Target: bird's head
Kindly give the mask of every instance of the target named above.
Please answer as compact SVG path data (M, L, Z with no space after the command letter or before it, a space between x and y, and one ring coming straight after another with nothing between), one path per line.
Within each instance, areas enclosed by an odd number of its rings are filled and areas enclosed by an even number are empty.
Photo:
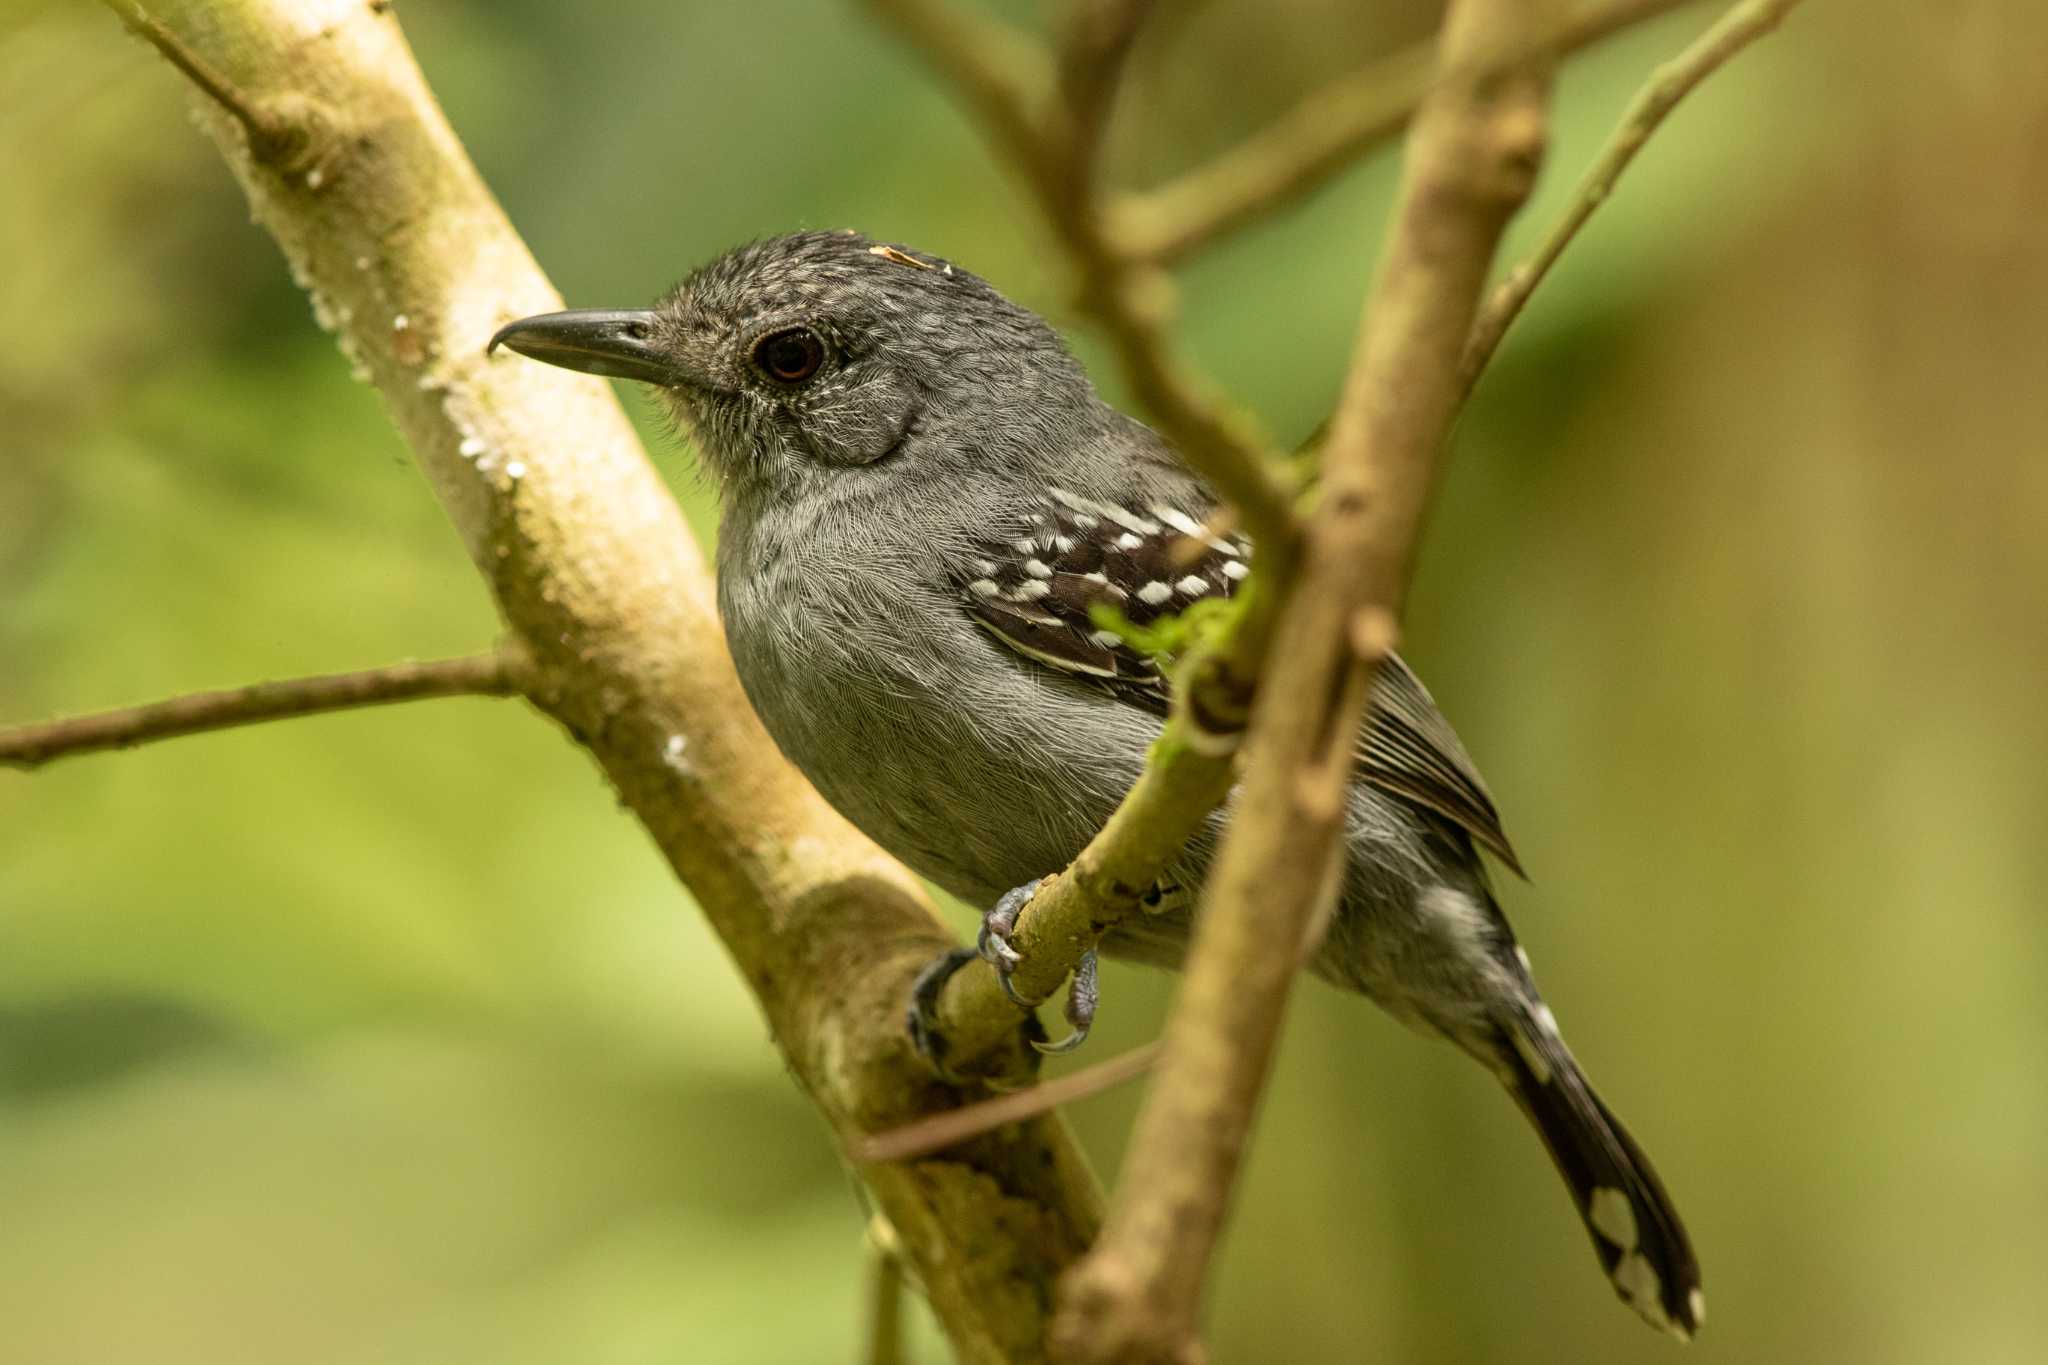
M1093 403L1092 389L1058 337L1036 314L1012 304L982 280L939 259L852 233L817 232L766 239L735 249L697 270L649 309L568 311L526 318L504 327L490 342L553 365L650 383L694 438L702 460L729 490L785 488L820 475L902 459L972 461L998 444L1037 440Z

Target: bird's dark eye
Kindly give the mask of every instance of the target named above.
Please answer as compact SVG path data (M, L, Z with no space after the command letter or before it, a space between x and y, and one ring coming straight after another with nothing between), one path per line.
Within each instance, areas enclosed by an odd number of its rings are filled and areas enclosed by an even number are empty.
M760 340L754 348L755 363L772 379L785 384L799 384L813 376L823 363L825 353L823 343L816 334L807 328L798 327L775 333Z

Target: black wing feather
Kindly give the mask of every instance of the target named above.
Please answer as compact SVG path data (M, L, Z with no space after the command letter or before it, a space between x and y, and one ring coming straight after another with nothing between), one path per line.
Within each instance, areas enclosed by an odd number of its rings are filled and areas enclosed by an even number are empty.
M1020 535L988 545L962 589L967 609L976 622L1025 658L1099 685L1126 701L1163 715L1170 704L1169 687L1156 662L1095 625L1090 612L1097 603L1113 606L1135 624L1144 625L1208 597L1228 597L1247 574L1252 548L1243 538L1215 535L1182 510L1156 505L1139 509L1053 490ZM1423 684L1398 655L1390 655L1381 669L1360 756L1360 779L1450 821L1520 875L1522 870L1484 781Z

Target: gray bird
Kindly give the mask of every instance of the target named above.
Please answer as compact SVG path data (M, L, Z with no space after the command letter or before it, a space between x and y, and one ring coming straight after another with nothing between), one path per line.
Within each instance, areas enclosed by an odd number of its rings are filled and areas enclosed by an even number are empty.
M755 242L711 261L647 310L561 312L515 321L491 342L558 366L649 383L687 430L723 496L717 579L721 613L743 686L776 744L850 821L917 872L988 912L981 947L1000 970L1015 962L1006 936L1033 880L1067 866L1126 794L1161 728L1169 694L1156 664L1095 619L1100 603L1140 625L1232 592L1250 573L1252 546L1207 528L1218 499L1153 431L1104 403L1053 329L973 275L931 255L849 233L808 233ZM1705 1314L1698 1266L1684 1229L1648 1159L1592 1089L1564 1043L1487 881L1480 848L1520 871L1483 780L1415 674L1396 658L1383 667L1349 805L1347 874L1339 907L1312 970L1421 1031L1445 1037L1496 1074L1534 1125L1566 1182L1617 1293L1651 1324L1688 1339ZM1102 943L1111 954L1176 966L1188 939L1193 899L1228 814L1225 808L1154 889L1155 913L1128 920ZM1078 972L1070 1013L1084 1029L1094 1000L1093 961ZM954 954L925 976L928 989L962 959ZM929 1055L943 1042L912 1028Z

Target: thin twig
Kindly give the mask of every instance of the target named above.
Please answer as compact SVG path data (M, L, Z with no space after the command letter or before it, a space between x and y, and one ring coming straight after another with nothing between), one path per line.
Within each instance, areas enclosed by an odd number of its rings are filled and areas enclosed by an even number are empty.
M1057 59L1059 97L1055 127L1048 128L1048 137L1065 138L1069 143L1067 192L1093 196L1103 136L1131 49L1154 8L1157 0L1078 0L1069 7Z
M1090 1363L1198 1360L1202 1286L1228 1207L1305 938L1337 886L1357 732L1378 666L1389 649L1445 437L1458 406L1457 364L1505 223L1528 195L1544 143L1549 78L1543 7L1528 0L1453 0L1443 38L1445 78L1435 82L1416 123L1386 249L1330 434L1297 588L1282 609L1267 671L1260 681L1236 811L1208 879L1158 1071L1139 1116L1123 1178L1101 1241L1065 1281L1053 1340L1062 1357Z
M1531 255L1512 269L1493 291L1475 323L1461 366L1461 382L1469 393L1528 300L1594 213L1610 196L1623 173L1662 122L1691 91L1755 40L1775 30L1800 0L1745 0L1735 5L1677 57L1656 69L1628 106L1621 121L1578 187L1568 208Z
M1125 1083L1149 1070L1158 1059L1160 1044L1149 1043L1060 1078L937 1114L898 1128L855 1141L848 1146L849 1155L857 1162L876 1163L910 1160L935 1153L1006 1124L1017 1122Z
M250 151L259 161L291 163L302 151L308 140L307 130L248 96L165 25L128 0L109 0L109 5L126 28L152 46L206 96L236 120L243 129Z
M868 1339L864 1365L905 1365L903 1314L904 1285L899 1246L893 1230L879 1214L870 1221L868 1233L869 1297Z
M62 758L250 724L383 704L457 695L510 696L523 692L526 674L523 656L510 649L492 653L426 662L405 662L368 670L260 683L238 688L190 694L153 703L0 731L0 765L30 770Z
M1406 126L1437 75L1434 39L1378 60L1312 92L1275 120L1210 161L1155 189L1126 193L1108 204L1109 236L1122 255L1159 264L1174 263L1261 216L1302 197ZM1606 0L1572 16L1543 39L1558 52L1572 51L1690 0Z

